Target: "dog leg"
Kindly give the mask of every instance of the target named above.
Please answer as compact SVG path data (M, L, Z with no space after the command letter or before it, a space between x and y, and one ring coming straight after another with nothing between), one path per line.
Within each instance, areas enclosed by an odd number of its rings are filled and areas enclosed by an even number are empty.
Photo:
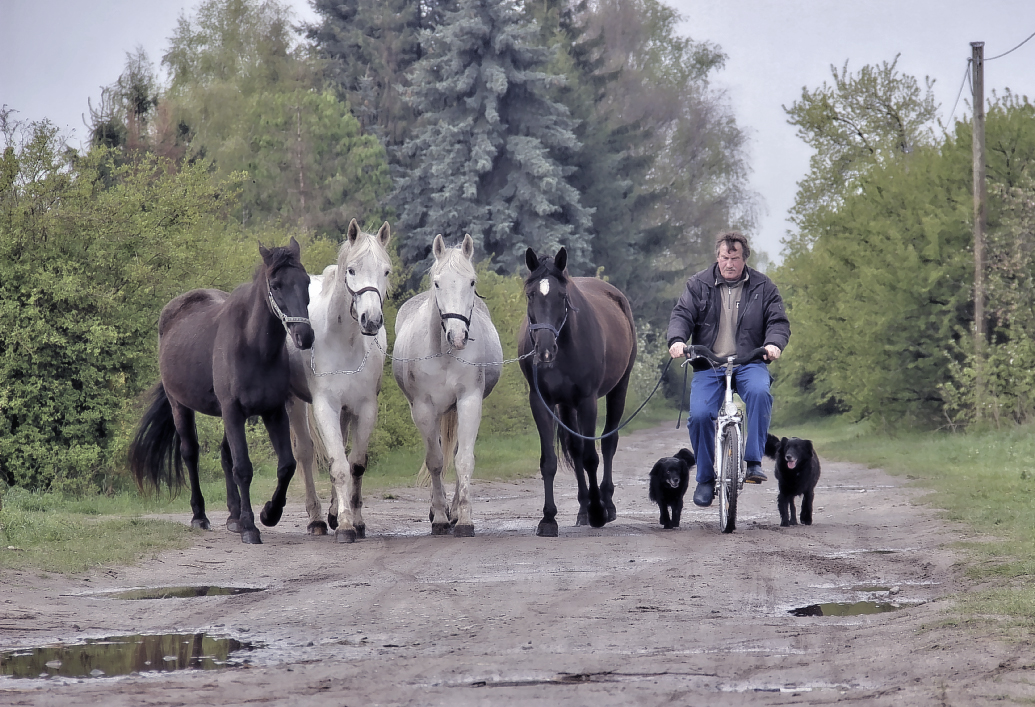
M659 523L666 529L671 529L672 525L671 523L668 504L663 501L659 503L660 509L660 514Z
M788 509L789 525L798 525L797 514L796 516L795 495L788 495Z
M791 525L788 509L789 503L788 497L781 492L778 496L778 507L781 519L780 527L787 527Z
M673 527L679 527L683 505L682 498L677 501L673 502L672 507L672 523Z
M812 525L812 516L814 493L813 489L804 493L801 505L800 520L803 525Z

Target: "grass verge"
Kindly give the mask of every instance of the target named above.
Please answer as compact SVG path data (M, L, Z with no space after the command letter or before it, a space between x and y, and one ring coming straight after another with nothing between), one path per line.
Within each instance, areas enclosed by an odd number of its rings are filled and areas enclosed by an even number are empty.
M1035 491L1035 427L1031 425L966 433L932 432L903 433L893 437L870 432L866 426L833 418L774 429L773 434L810 438L824 458L862 463L909 479L915 484L931 490L921 501L942 511L946 519L963 523L973 531L973 536L959 539L957 546L963 550L965 575L982 584L982 588L959 597L963 622L987 621L990 616L1001 617L1002 628L1029 631L1035 627Z

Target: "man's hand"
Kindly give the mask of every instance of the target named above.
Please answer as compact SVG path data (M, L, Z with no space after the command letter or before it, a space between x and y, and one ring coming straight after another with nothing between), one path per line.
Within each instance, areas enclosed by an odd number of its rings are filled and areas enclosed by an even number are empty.
M765 357L767 361L774 361L780 358L782 352L780 348L774 345L767 345L763 348L765 348L767 353Z
M685 343L677 341L672 344L669 349L670 356L674 359L684 356L685 351L686 347Z

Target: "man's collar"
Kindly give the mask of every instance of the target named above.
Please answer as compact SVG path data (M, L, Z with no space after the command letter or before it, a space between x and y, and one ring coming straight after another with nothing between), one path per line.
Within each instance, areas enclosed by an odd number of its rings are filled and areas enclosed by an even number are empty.
M749 269L745 264L745 266L741 279L732 283L727 282L720 274L718 268L718 264L716 263L715 271L716 275L714 285L717 286L721 284L724 284L732 286L737 285L742 283L746 284L749 279Z

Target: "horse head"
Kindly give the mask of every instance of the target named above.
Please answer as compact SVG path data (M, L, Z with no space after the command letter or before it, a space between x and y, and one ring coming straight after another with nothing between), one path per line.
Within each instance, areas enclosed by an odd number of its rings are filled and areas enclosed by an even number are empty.
M558 341L567 321L570 312L575 311L570 302L568 292L571 282L566 269L566 249L562 246L555 257L544 256L540 258L531 247L526 250L526 264L530 272L525 280L524 287L527 303L528 330L535 352L535 364L552 365L557 356Z
M297 348L303 350L312 348L315 336L308 317L309 291L310 278L300 261L300 246L293 236L288 246L267 249L260 244L259 248L263 261L262 271L264 276L267 302L273 315L281 321Z
M387 292L391 263L386 247L391 237L389 223L385 221L376 235L362 232L354 218L349 224L346 240L339 250L336 274L351 297L350 314L359 324L365 336L375 336L384 324L383 302Z
M447 248L440 233L434 240L432 249L435 259L430 271L432 298L438 310L443 331L450 346L458 350L464 349L470 337L470 329L476 297L477 274L472 262L474 251L474 242L470 235L466 234L462 243L458 248Z

